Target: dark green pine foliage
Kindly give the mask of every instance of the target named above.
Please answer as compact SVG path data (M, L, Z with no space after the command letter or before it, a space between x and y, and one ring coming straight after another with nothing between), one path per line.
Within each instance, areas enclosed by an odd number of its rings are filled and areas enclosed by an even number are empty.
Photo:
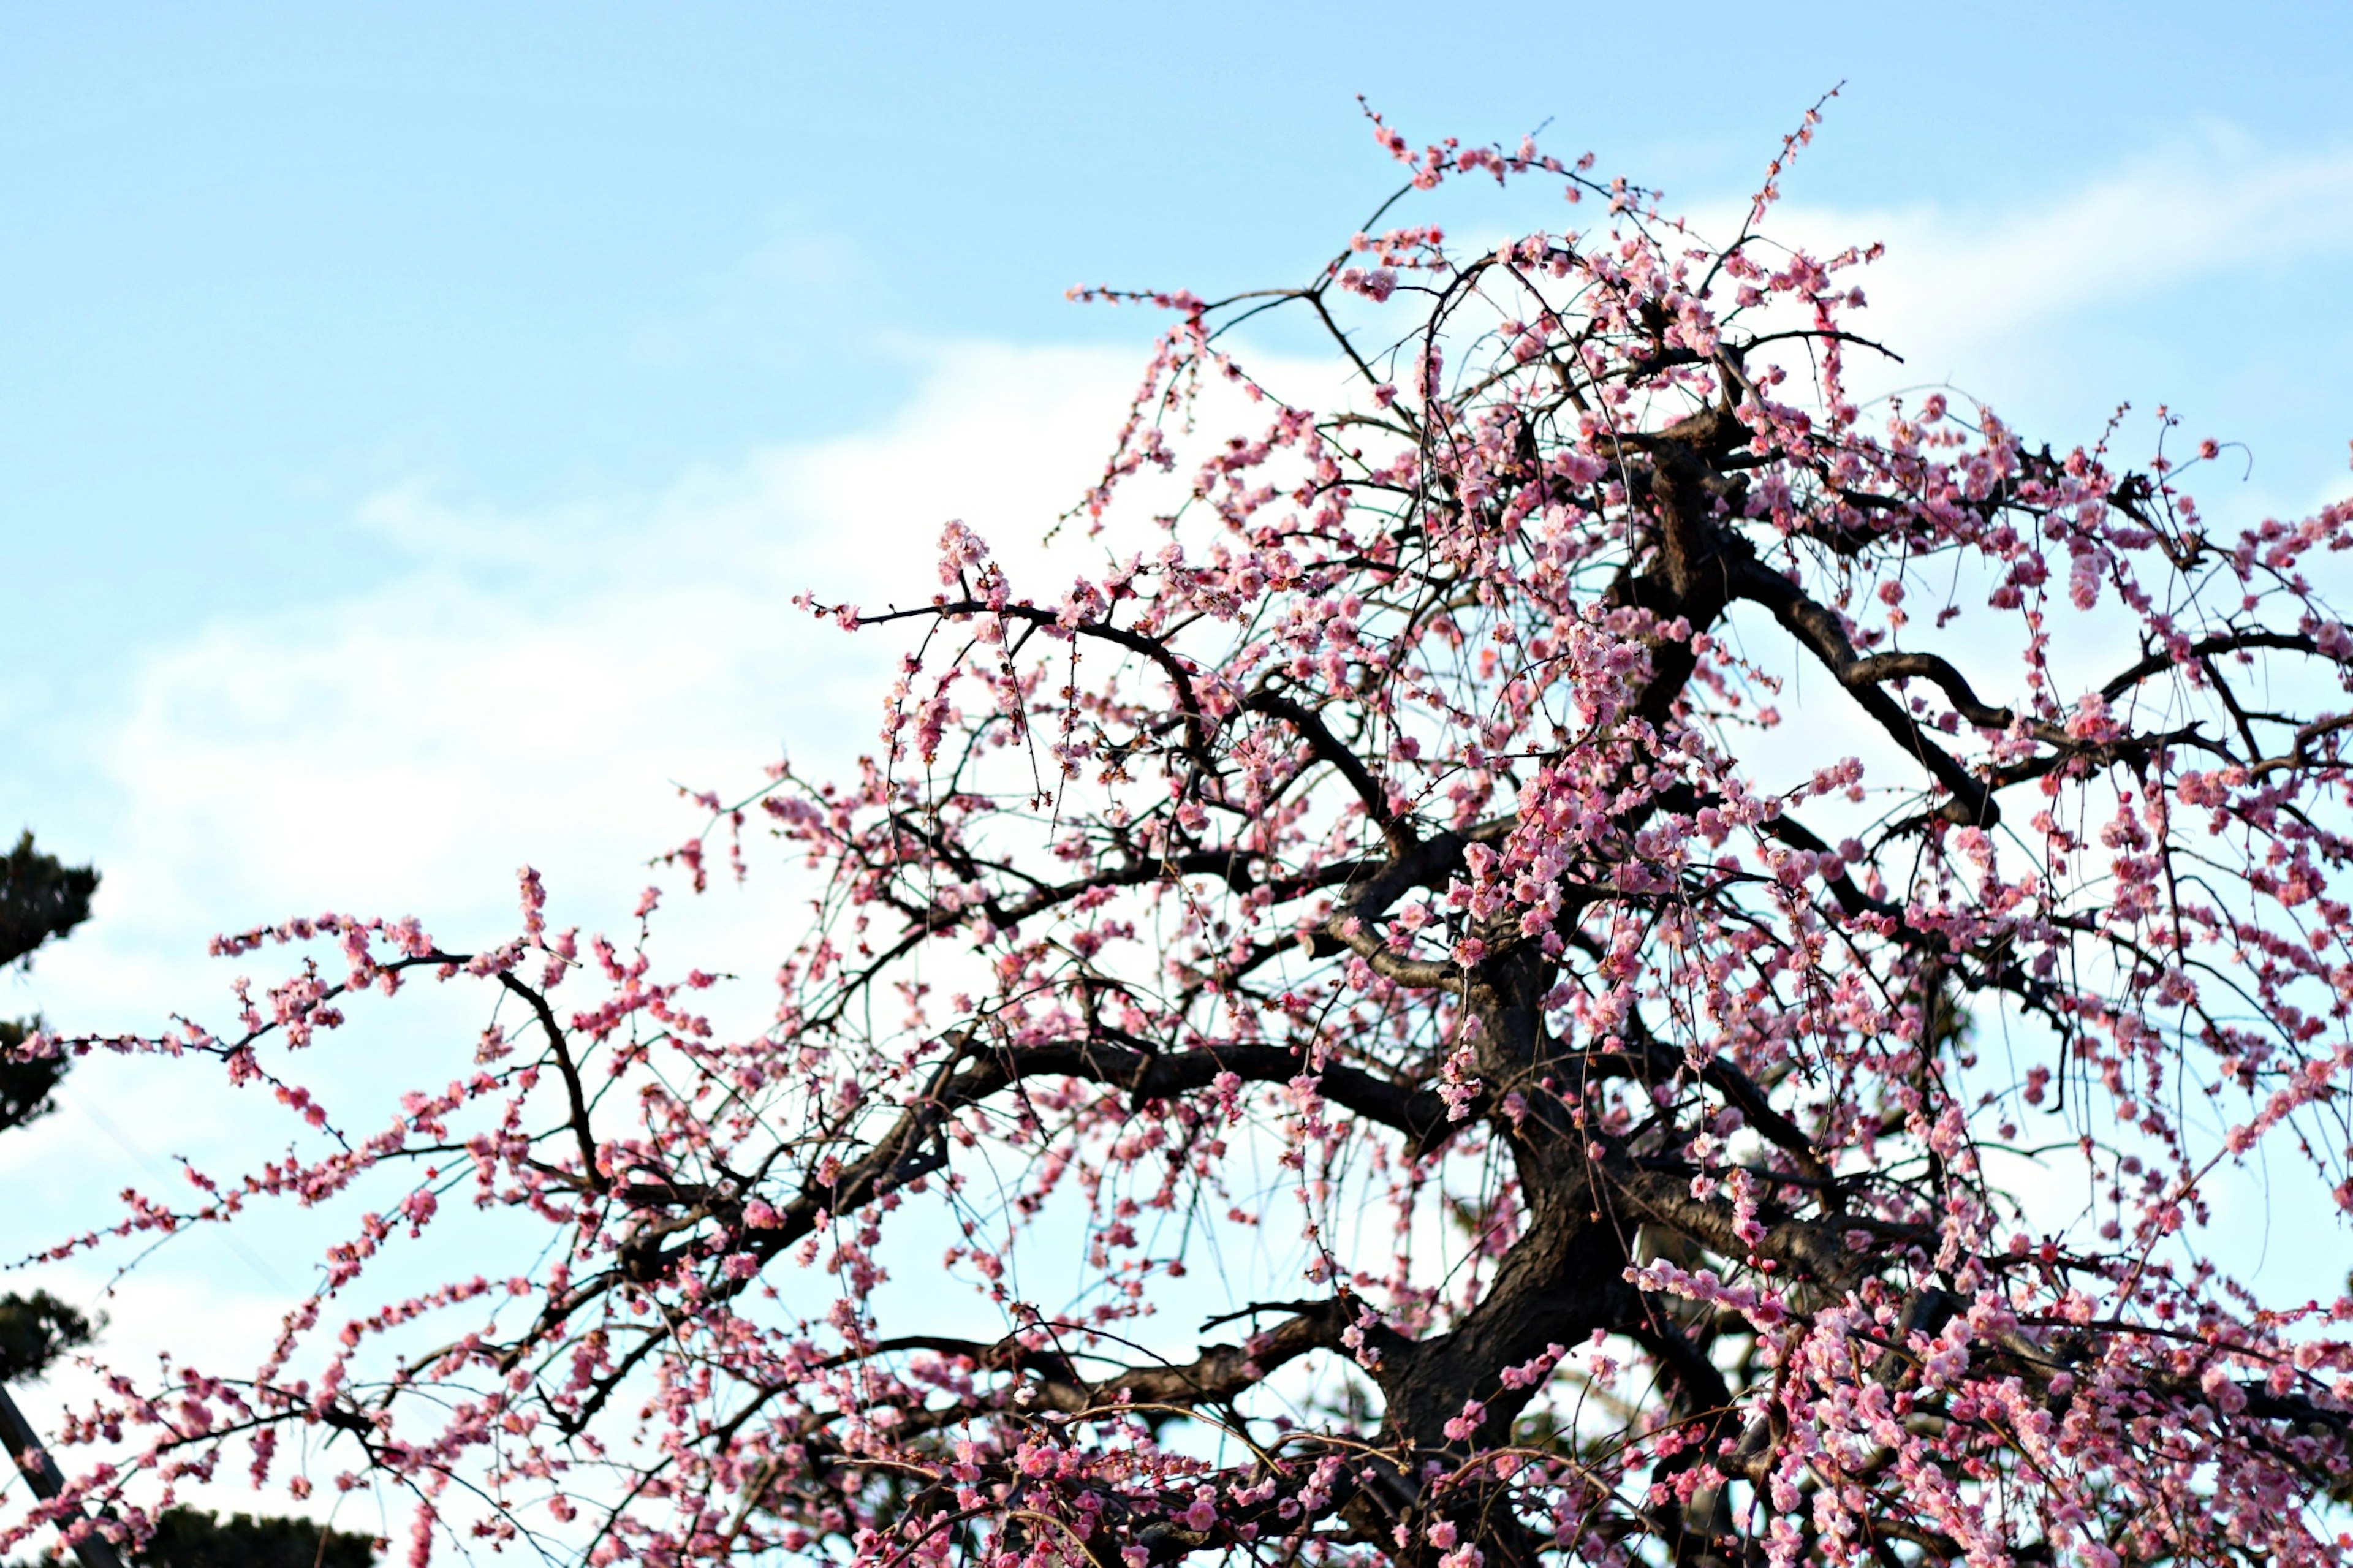
M18 1061L14 1056L30 1031L27 1022L0 1020L0 1132L23 1124L52 1110L51 1093L67 1066L62 1058Z
M174 1508L163 1512L155 1533L132 1561L145 1568L367 1568L374 1560L374 1540L366 1535L327 1530L310 1521L234 1514L219 1518L195 1510Z
M32 834L25 832L11 853L0 858L0 967L28 963L35 951L51 939L64 936L89 917L90 900L100 879L92 867L69 867L36 848ZM15 1053L37 1022L0 1020L0 1131L27 1122L50 1109L49 1096L66 1066L61 1058L17 1061Z
M95 1326L81 1311L42 1290L27 1295L10 1293L0 1297L0 1382L12 1383L38 1378L59 1354L90 1342Z
M100 878L90 867L71 868L36 848L32 833L23 832L15 849L0 859L0 966L27 959L46 941L64 935L89 918L90 900Z
M0 966L28 963L34 952L50 939L63 936L87 919L100 876L91 867L72 868L37 849L28 831L0 861ZM89 1342L93 1327L79 1311L43 1291L31 1295L0 1294L0 1381L12 1382L38 1377L58 1355ZM63 1058L18 1061L14 1055L38 1021L0 1021L0 1132L32 1121L51 1109L50 1094L68 1065Z
M367 1568L375 1560L375 1541L367 1535L327 1530L307 1520L233 1514L222 1517L183 1507L164 1512L154 1535L132 1561L142 1568ZM92 867L70 867L38 850L28 831L0 861L0 967L28 963L37 950L84 922L100 878ZM0 1295L0 1384L37 1379L59 1355L89 1342L97 1328L81 1311L43 1291ZM31 1121L52 1109L51 1093L69 1064L63 1057L18 1061L14 1055L40 1022L0 1020L0 1133Z

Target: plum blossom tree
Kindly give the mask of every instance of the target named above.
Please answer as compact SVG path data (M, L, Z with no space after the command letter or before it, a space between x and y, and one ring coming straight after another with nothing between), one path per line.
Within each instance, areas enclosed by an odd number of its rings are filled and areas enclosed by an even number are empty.
M2353 641L2308 574L2353 537L2353 504L2230 533L2202 521L2184 479L2216 446L2118 465L2106 447L2039 446L1957 394L1860 396L1862 251L1820 256L1767 238L1775 184L1814 117L1713 240L1641 190L1539 152L1377 136L1410 183L1305 286L1223 300L1091 291L1170 315L1105 471L1057 537L1070 586L1025 582L966 527L947 525L930 602L877 612L805 600L842 626L906 640L879 749L839 784L778 765L670 861L691 885L772 843L817 892L756 1023L723 1020L743 983L656 961L652 893L620 942L556 930L529 871L516 934L460 949L406 921L322 915L221 939L225 954L307 951L285 978L240 985L237 1017L144 1040L50 1042L211 1059L296 1117L296 1151L175 1203L135 1196L122 1235L232 1221L270 1198L349 1208L353 1226L259 1366L118 1377L61 1436L120 1447L72 1489L133 1532L187 1480L242 1461L259 1483L406 1491L412 1561L494 1548L575 1561L1256 1564L2336 1563L2345 1555L2353 1300L2264 1299L2211 1256L2240 1166L2309 1173L2318 1227L2347 1207L2353 952L2345 888ZM482 989L491 1019L470 1053L381 1121L348 1123L291 1075L384 993L420 976ZM1464 247L1396 206L1447 181L1553 185L1589 226ZM1232 328L1276 310L1324 332L1345 387L1311 408L1243 363ZM515 1244L495 1258L438 1240L473 1208Z

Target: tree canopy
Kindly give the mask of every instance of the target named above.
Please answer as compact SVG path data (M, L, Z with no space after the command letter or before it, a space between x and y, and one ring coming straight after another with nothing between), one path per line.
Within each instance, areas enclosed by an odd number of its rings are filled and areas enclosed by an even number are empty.
M125 1235L227 1222L272 1199L346 1207L352 1226L260 1366L125 1376L72 1430L125 1455L78 1484L132 1524L237 1455L259 1482L406 1491L413 1561L486 1544L571 1561L1264 1564L2324 1563L2342 1555L2353 1300L2264 1299L2208 1258L2219 1181L2250 1161L2347 1205L2348 731L2353 641L2310 574L2353 537L2353 505L2232 531L2201 517L2189 477L2220 452L2156 419L2150 457L2029 437L1949 389L1860 397L1868 249L1820 256L1770 237L1775 185L1811 116L1748 209L1708 226L1539 150L1381 140L1409 184L1304 285L1219 300L1092 290L1169 314L1102 479L1059 528L1054 581L1020 581L969 528L947 525L927 604L803 607L907 648L875 752L832 783L779 763L672 858L698 889L713 865L808 878L815 913L747 1026L727 1016L756 987L659 950L655 894L617 941L560 928L536 873L503 940L445 945L417 921L327 914L224 936L222 953L276 966L215 1024L71 1046L210 1057L297 1118L298 1152L204 1181L195 1202L136 1197ZM336 1117L301 1079L365 1003L417 977L483 989L486 1030L384 1116ZM1587 226L1462 247L1409 205L1443 181L1550 184ZM1235 329L1271 310L1324 331L1340 389L1316 404L1254 371ZM441 1240L470 1205L522 1243L494 1258Z

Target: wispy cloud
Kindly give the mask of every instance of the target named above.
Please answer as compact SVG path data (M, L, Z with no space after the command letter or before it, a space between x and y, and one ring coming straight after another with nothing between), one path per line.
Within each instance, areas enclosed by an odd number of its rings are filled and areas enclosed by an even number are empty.
M819 364L835 352L849 349L849 335L865 323L891 319L893 313L883 308L877 271L850 239L800 212L773 214L762 241L738 261L701 281L691 300L642 326L632 337L631 351L647 363L676 366L734 359L774 370ZM861 344L862 351L908 352L913 344Z
M2010 415L2052 425L2052 438L2087 439L2119 400L2184 405L2211 426L2191 433L2262 440L2269 448L2263 467L2280 486L2270 503L2297 509L2316 500L2312 486L2342 472L2346 429L2324 433L2314 418L2345 423L2348 387L2325 303L2353 294L2353 147L2271 154L2212 128L2059 198L2010 208L1967 208L1926 201L1897 208L1850 212L1793 203L1776 213L1775 226L1820 249L1883 241L1885 258L1857 275L1870 300L1856 324L1904 355L1902 367L1858 363L1861 374L1883 388L1950 380Z
M151 658L107 732L78 737L117 804L118 833L89 847L108 871L99 921L42 963L37 992L53 1015L88 1026L139 1027L214 994L220 978L169 956L194 953L212 929L329 907L419 913L432 924L504 919L516 863L542 863L559 886L619 901L649 855L691 830L670 782L740 783L785 746L846 763L873 735L886 658L879 637L847 636L790 607L797 591L873 605L927 597L934 542L944 520L959 515L1012 545L1037 538L1092 476L1134 374L1134 357L1116 353L967 346L943 351L912 404L885 428L835 441L756 451L733 466L684 476L664 495L607 507L510 516L404 487L369 500L362 516L412 552L410 570L341 599L212 627L196 640ZM132 961L153 977L126 986Z
M111 797L114 832L78 847L105 869L97 918L0 995L0 1013L43 1011L75 1031L154 1031L176 1010L226 1024L227 980L269 959L227 963L203 956L212 931L328 909L418 917L453 942L499 938L513 926L513 870L527 860L545 871L562 921L620 931L652 857L701 826L671 784L748 785L783 749L825 771L841 771L874 738L892 657L886 638L817 623L789 602L800 591L871 605L927 598L939 526L957 515L1000 538L1018 559L1094 476L1138 367L1132 353L959 344L936 351L913 399L885 426L846 439L765 448L681 478L662 494L540 513L502 513L413 484L383 491L359 508L363 523L403 546L408 569L336 599L216 626L142 664L127 704L97 727L46 738L85 757L89 785ZM98 1055L69 1076L58 1114L0 1141L0 1181L16 1198L0 1243L9 1258L114 1218L122 1188L176 1193L175 1154L216 1170L244 1170L281 1131L256 1095L229 1089L207 1062L127 1062ZM107 1354L131 1367L166 1349L233 1365L255 1359L286 1303L273 1279L307 1279L331 1236L291 1209L248 1229L242 1248L206 1231L176 1240L100 1301L119 1258L90 1258L36 1278L111 1312ZM373 1124L390 1090L446 1077L452 1064L435 1042L471 1037L473 1000L426 989L370 1017L304 1063L337 1112ZM794 901L773 877L749 898L723 892L665 927L704 963L764 976L798 933ZM38 1413L74 1384L66 1377L28 1401ZM765 1013L756 979L737 1000Z

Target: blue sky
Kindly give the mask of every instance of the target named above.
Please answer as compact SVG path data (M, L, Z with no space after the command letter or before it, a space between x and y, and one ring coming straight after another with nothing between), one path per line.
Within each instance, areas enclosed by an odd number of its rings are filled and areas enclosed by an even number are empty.
M211 931L334 904L479 936L510 917L512 867L531 859L587 924L617 915L648 855L687 832L667 783L744 780L776 751L846 756L871 731L873 660L794 622L785 599L805 585L855 597L921 582L938 522L959 514L1018 542L1072 495L1115 423L1153 322L1063 301L1071 283L1184 285L1206 293L1303 278L1394 184L1356 108L1362 92L1411 136L1514 141L1532 128L1703 213L1742 199L1805 106L1843 80L1822 135L1786 183L1791 228L1834 242L1888 240L1873 310L1917 380L1952 379L2061 446L2093 437L2116 402L2172 403L2201 434L2246 442L2253 469L2202 496L2218 521L2306 508L2347 488L2353 376L2353 9L2337 5L1743 5L811 6L17 5L0 17L0 813L107 871L98 921L26 976L0 976L0 1011L127 1028L218 998L226 975L199 956ZM0 1146L7 1255L82 1220L173 1148L226 1158L241 1124L185 1081L92 1063L58 1118ZM231 1325L259 1273L200 1247L150 1278L161 1312L118 1311L121 1343L153 1320ZM1470 226L1567 221L1535 197L1444 211ZM776 928L731 919L752 973Z
M760 443L834 434L881 417L907 394L930 341L1134 342L1142 323L1063 303L1073 281L1182 282L1206 291L1299 276L1388 184L1352 101L1362 91L1413 133L1508 138L1548 120L1555 139L1693 200L1745 190L1795 114L1829 85L1849 84L1791 196L1850 210L1931 203L1958 214L2026 206L2215 132L2274 156L2345 144L2353 12L2319 5L2147 5L1799 7L1536 5L313 6L232 5L16 7L0 63L0 521L19 584L0 649L23 705L103 700L138 649L224 616L341 592L400 565L347 519L365 495L421 475L449 493L530 508L647 489ZM2342 329L2344 313L2320 300L2230 330L2281 344ZM2121 367L2116 395L2186 397L2195 389Z

